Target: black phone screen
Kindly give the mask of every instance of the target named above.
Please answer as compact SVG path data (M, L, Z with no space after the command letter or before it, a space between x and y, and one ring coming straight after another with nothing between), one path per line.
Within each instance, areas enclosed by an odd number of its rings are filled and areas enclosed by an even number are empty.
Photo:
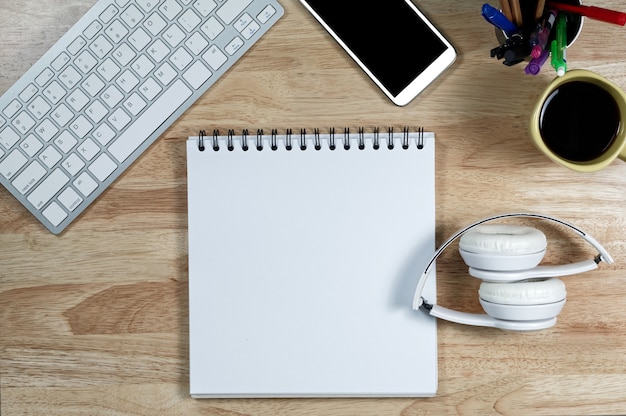
M339 1L323 0L305 0L308 4L383 85L395 97L443 53L448 48L414 10L403 0L343 0Z

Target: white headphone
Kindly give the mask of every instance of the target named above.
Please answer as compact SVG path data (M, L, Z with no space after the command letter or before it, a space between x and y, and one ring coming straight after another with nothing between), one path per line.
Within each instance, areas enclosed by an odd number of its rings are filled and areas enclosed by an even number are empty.
M564 283L556 277L580 273L596 269L599 262L613 263L612 257L593 237L570 224L548 216L526 213L511 213L485 218L459 230L440 246L429 261L418 282L413 301L413 309L424 308L430 315L453 322L470 325L492 327L509 330L524 331L544 329L555 325L557 316L565 304L566 291ZM422 297L422 292L431 270L440 254L460 236L459 251L469 270L471 276L483 279L479 291L480 302L487 315L467 313L445 308L429 302ZM487 222L510 217L527 217L552 221L569 228L593 246L599 253L594 259L559 266L538 266L544 256L547 244L545 235L539 230L524 226L500 224L482 225Z

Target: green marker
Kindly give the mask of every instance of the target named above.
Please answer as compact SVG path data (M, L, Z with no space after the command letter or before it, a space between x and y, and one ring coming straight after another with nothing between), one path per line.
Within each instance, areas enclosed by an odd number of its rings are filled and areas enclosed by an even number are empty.
M551 64L557 73L558 76L563 76L567 70L566 50L567 46L566 33L567 24L566 15L562 13L559 13L556 28L556 39L551 42Z

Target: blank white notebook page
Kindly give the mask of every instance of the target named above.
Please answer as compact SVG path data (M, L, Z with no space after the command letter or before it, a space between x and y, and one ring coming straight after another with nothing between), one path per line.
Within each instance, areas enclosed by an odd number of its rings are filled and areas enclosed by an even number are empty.
M207 138L205 150L200 152L198 136L187 140L188 184L190 356L190 388L192 397L300 397L433 396L437 388L437 340L435 319L411 308L416 282L435 248L435 221L434 134L423 134L423 148L413 136L407 149L402 148L402 133L398 133L391 151L385 140L374 150L372 135L365 135L365 149L360 150L354 134L348 151L341 142L331 151L327 136L305 138L306 150L300 148L300 134L287 151L284 136L260 138L264 150L258 150L250 138L248 151L241 150L244 139L235 135L228 151L228 138L215 138L220 150L213 150L213 138ZM426 286L425 297L435 298L435 278Z

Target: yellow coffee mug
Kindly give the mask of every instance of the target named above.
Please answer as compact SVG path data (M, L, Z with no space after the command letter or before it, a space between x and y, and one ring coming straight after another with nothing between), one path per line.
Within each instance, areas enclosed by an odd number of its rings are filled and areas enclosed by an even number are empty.
M626 130L623 125L626 121L626 93L611 81L593 72L586 70L571 70L564 75L553 80L541 95L533 109L530 121L530 135L535 145L552 160L568 168L581 172L592 172L602 169L618 158L626 161ZM612 97L615 103L609 103Z

